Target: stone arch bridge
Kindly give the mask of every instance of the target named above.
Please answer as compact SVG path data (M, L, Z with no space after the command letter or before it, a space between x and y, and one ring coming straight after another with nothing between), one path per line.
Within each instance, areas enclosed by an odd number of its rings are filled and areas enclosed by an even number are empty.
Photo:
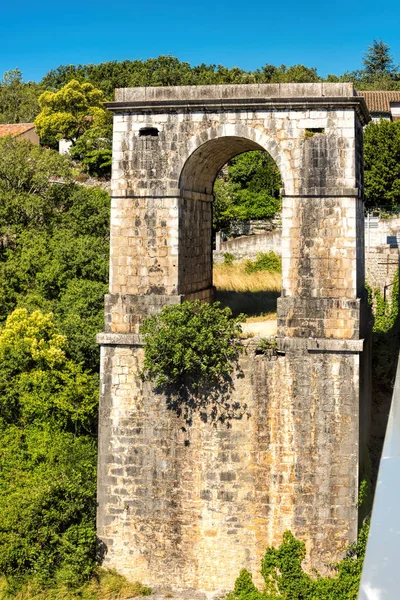
M114 113L111 226L110 288L105 300L105 331L97 337L101 347L101 390L99 443L98 532L107 549L106 565L154 587L219 592L230 589L242 566L257 574L266 545L279 544L286 528L306 541L308 565L324 570L356 538L358 480L369 421L369 323L364 281L363 166L363 125L370 119L363 98L356 95L351 84L322 83L119 89L109 107ZM143 354L139 328L142 318L157 312L165 305L199 298L206 301L213 299L211 239L213 184L218 171L231 158L250 149L270 152L280 170L283 183L283 257L282 294L278 301L277 352L258 356L250 339L241 364L245 376L235 382L235 398L249 405L250 416L234 422L229 429L195 420L186 445L179 418L166 408L164 399L138 377Z

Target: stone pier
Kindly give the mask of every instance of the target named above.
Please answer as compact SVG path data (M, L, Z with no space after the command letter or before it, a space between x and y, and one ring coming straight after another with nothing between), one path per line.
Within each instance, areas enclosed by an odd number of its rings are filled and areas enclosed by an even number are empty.
M246 567L256 576L267 545L278 545L286 528L306 542L308 566L324 571L328 564L338 559L357 534L357 501L360 459L368 434L369 395L368 310L364 285L364 251L362 126L370 119L363 98L357 96L351 84L279 84L119 89L109 107L114 113L110 277L110 288L105 300L105 331L97 337L101 347L101 392L99 437L98 534L106 548L105 565L156 589L195 590L213 595L231 589L241 568ZM278 346L260 354L256 340L246 340L241 365L244 375L235 381L234 400L247 407L246 416L227 425L204 423L198 417L185 433L181 421L149 383L139 378L144 353L139 322L168 304L177 304L187 299L212 300L212 208L214 179L222 166L235 155L251 150L264 150L272 156L280 170L283 182L282 295L278 302Z

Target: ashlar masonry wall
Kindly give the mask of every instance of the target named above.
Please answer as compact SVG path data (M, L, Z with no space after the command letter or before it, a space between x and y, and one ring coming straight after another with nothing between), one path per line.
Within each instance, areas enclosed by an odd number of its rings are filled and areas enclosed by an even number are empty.
M308 566L324 570L356 538L358 477L362 445L367 435L369 392L367 383L368 359L364 349L369 331L364 278L361 124L369 119L364 100L357 97L350 84L287 84L281 85L215 86L117 89L115 102L109 105L114 112L110 277L110 291L105 300L105 332L97 337L101 347L101 393L99 435L98 534L106 546L106 565L156 588L169 587L172 591L194 589L212 595L231 589L242 566L256 573L267 544L278 544L286 528L306 541ZM185 434L181 429L185 425L166 404L165 398L138 377L144 354L139 322L146 316L157 313L165 304L177 304L187 299L213 300L211 226L214 179L222 166L236 154L253 149L269 151L279 167L283 180L282 296L279 300L277 350L260 356L251 342L241 360L244 377L237 378L233 397L243 408L243 417L220 426L196 418Z
M240 362L244 377L237 378L233 400L248 407L242 419L230 421L230 426L205 424L198 416L185 434L182 430L183 422L167 409L163 397L155 394L150 384L142 382L137 373L143 358L143 350L139 347L108 345L102 348L102 399L101 414L99 521L101 537L107 548L106 564L131 578L170 591L192 588L196 590L219 592L230 589L241 568L248 567L260 584L260 562L267 546L280 544L284 530L290 529L307 542L308 563L326 570L333 557L340 556L357 531L358 415L358 386L359 354L353 350L345 355L313 354L304 346L279 356L272 351L268 355L256 354L256 341L249 341ZM327 370L333 374L329 379L324 378Z

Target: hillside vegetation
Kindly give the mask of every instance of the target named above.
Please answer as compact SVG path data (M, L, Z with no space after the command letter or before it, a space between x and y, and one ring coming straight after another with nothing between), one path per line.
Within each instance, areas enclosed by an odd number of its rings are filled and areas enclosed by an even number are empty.
M0 598L57 600L78 598L96 600L149 592L146 588L128 586L118 575L97 570L102 553L95 534L98 373L99 354L94 335L103 330L103 298L108 286L109 226L110 198L101 188L86 188L75 183L80 170L97 177L109 177L111 149L111 130L109 116L102 108L102 100L111 98L115 87L143 85L184 85L236 83L321 82L316 70L302 65L276 67L268 64L254 71L204 64L193 67L168 55L144 61L131 60L93 65L61 66L47 74L40 83L24 82L20 70L8 71L0 84L0 122L29 122L36 118L44 140L54 147L62 136L73 141L72 158L10 138L0 139L0 578ZM234 219L267 218L280 211L280 176L270 156L256 151L232 160L216 181L215 229ZM366 180L369 206L399 206L398 165L400 161L400 122L368 126L366 133ZM272 273L258 268L256 264L216 266L215 277L220 299L237 313L273 314L280 284L279 267ZM284 543L292 546L292 566L298 581L297 596L287 582L281 551L269 549L269 571L275 582L272 598L322 598L327 589L334 598L353 598L364 550L353 550L338 571L338 586L344 581L353 595L338 595L329 581L314 585L301 570L302 546L288 537ZM326 81L354 81L359 88L400 89L400 79L387 49L377 41L368 54L362 71L327 77ZM266 594L255 589L248 574L243 574L234 592L234 599L267 599ZM391 372L384 373L390 387Z

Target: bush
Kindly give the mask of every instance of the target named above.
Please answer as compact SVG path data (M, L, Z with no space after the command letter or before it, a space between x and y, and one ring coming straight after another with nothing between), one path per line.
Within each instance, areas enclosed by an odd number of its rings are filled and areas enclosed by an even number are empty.
M72 433L58 431L45 425L36 424L23 429L15 426L1 427L0 458L1 464L0 487L0 573L7 577L10 589L16 589L29 578L33 578L43 585L61 583L71 586L79 585L89 578L95 566L97 545L95 528L96 470L96 441L90 437L77 437Z
M7 577L9 590L15 590L30 578L44 585L56 583L74 587L80 585L89 578L96 564L97 546L95 527L96 493L96 440L93 434L96 428L98 385L98 376L83 370L81 366L67 357L68 341L57 329L52 315L36 311L31 314L21 308L10 314L0 334L0 574Z
M233 263L235 259L234 255L230 253L226 252L223 256L224 259L223 264L229 266L231 266Z
M230 308L221 309L219 303L209 304L196 301L181 304L165 306L159 314L144 320L141 330L145 340L145 356L142 374L143 379L153 380L159 390L166 393L168 406L184 416L187 422L191 423L193 410L203 409L203 419L208 415L211 419L224 420L232 415L228 399L232 385L232 374L237 364L241 347L239 341L241 330L240 323L244 316L233 318Z
M282 544L277 548L268 548L262 561L261 573L265 582L265 588L260 592L254 585L251 574L244 568L236 581L234 591L228 595L227 600L356 600L358 596L358 591L368 535L369 525L366 521L359 533L358 542L350 546L344 559L335 565L336 577L322 577L316 573L313 577L303 571L301 564L305 556L305 544L294 537L290 531L284 532Z
M259 271L278 272L282 272L282 262L281 257L276 254L272 251L268 253L258 253L255 261L247 260L245 264L245 270L248 274Z

